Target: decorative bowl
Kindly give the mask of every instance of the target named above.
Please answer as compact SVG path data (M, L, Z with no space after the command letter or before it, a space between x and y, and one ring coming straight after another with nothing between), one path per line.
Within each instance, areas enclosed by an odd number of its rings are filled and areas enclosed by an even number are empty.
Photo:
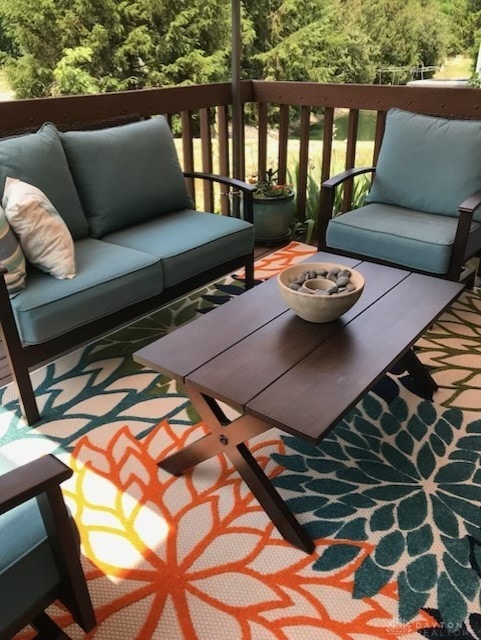
M323 262L313 262L294 265L283 270L277 277L278 283L282 297L286 303L298 316L307 321L315 323L323 323L336 320L352 307L362 294L365 281L361 273L349 267L338 264ZM335 286L339 287L337 292L327 293L331 289L335 292ZM341 287L337 285L334 280L343 283ZM338 277L344 278L342 282ZM344 282L347 277L349 282Z

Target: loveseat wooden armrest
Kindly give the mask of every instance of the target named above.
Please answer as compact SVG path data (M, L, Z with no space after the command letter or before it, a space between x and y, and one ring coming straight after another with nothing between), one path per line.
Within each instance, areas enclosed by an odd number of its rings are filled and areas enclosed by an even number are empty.
M199 179L203 179L214 182L217 182L238 190L242 192L244 200L243 217L247 222L253 223L253 199L256 186L235 178L219 175L201 172L185 172L184 170L183 174L185 178Z

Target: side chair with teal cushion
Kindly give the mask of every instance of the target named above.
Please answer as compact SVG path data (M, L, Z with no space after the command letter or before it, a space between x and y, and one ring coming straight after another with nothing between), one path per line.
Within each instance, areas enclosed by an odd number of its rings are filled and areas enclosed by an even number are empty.
M481 164L481 122L450 119L417 114L393 108L387 114L385 131L376 167L349 170L322 183L319 225L319 248L345 255L364 258L454 280L473 277L473 271L464 268L466 261L481 254ZM372 187L362 207L337 215L332 215L336 188L346 181L366 172L374 172Z
M31 625L38 633L37 640L55 639L59 640L69 638L44 611L54 600L62 603L70 612L77 623L87 632L94 628L96 621L80 560L78 533L64 502L59 485L72 475L72 471L54 456L48 455L18 467L0 452L0 639L8 640L27 625Z

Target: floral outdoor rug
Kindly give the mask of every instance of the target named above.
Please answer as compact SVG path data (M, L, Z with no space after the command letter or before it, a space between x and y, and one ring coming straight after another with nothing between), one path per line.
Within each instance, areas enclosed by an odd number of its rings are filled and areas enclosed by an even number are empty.
M50 611L71 637L104 640L351 640L435 638L481 639L481 468L481 296L478 290L464 293L415 346L420 357L430 367L440 387L433 399L418 396L406 371L392 370L317 447L273 429L250 441L249 447L317 545L310 557L284 541L223 455L204 462L183 477L173 477L156 466L156 461L199 437L205 429L176 382L135 365L130 354L150 341L241 293L242 284L236 275L194 293L112 335L51 364L33 374L43 419L34 429L23 424L10 386L0 391L3 407L0 414L0 443L2 453L20 461L52 452L71 466L75 474L62 488L80 530L85 569L99 625L86 637L65 612L53 606ZM310 255L314 248L293 242L257 263L256 278L261 280Z

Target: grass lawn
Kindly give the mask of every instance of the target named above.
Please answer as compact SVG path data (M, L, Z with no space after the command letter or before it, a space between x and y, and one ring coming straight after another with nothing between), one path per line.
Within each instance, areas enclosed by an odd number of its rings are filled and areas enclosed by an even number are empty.
M6 92L10 90L9 85L7 81L5 72L1 70L0 71L0 92Z
M449 59L443 64L441 68L434 76L435 79L469 79L473 72L473 60L469 57L462 55L458 55Z

